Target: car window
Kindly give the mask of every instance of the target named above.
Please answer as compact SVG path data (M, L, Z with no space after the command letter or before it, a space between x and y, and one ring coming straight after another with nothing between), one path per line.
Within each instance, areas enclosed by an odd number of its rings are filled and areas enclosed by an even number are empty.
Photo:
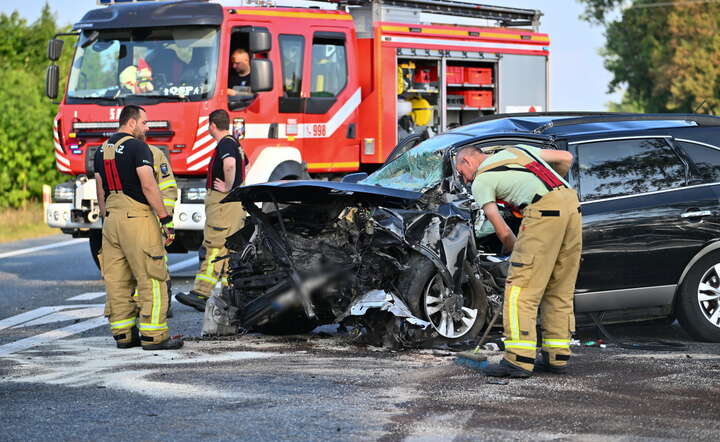
M583 201L649 192L679 187L685 184L685 165L669 144L663 139L634 139L587 143L578 145L578 159L581 197Z
M693 143L675 140L676 145L681 148L693 164L691 171L693 178L702 180L702 182L716 182L720 181L720 149L713 148Z

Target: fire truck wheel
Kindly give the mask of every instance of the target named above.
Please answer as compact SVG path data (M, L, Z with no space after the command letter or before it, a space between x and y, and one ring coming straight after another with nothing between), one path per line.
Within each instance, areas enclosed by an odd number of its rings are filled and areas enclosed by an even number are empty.
M295 161L289 160L281 163L274 169L269 178L268 181L289 180L306 180L311 178L303 165ZM262 207L263 213L270 213L275 211L275 205L272 203L265 202ZM282 203L277 206L280 208L286 207Z
M91 229L89 232L89 244L91 255L98 269L100 269L98 254L102 246L102 230L98 229Z

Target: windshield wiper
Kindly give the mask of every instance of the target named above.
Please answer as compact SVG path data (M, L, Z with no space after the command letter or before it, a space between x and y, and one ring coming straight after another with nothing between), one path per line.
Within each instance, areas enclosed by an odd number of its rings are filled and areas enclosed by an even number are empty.
M85 96L70 96L67 98L74 99L84 100L101 101L110 104L116 104L123 105L122 97L105 97Z
M189 96L169 95L150 95L133 94L129 95L125 95L117 98L129 99L127 98L134 99L148 99L162 101L162 100L173 101L177 101L182 102L189 101Z

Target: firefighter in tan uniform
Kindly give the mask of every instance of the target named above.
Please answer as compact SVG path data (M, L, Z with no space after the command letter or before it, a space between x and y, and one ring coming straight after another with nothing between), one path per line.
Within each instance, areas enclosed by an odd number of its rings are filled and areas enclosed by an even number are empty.
M485 154L473 147L462 148L456 155L456 167L467 182L472 181L472 193L507 251L511 251L510 264L505 290L503 311L505 355L501 363L489 366L483 371L490 376L530 377L534 368L555 373L564 373L570 356L570 341L574 328L573 296L580 260L582 241L582 221L577 193L562 179L572 165L572 154L565 151L541 149L525 145L507 146L492 155ZM505 202L522 212L523 217L517 239L500 214L496 201ZM536 362L537 345L536 324L538 307L541 313L542 343L541 359Z
M219 281L224 286L228 285L225 275L226 260L215 261L227 255L225 244L226 238L244 226L245 212L240 202L220 203L230 190L242 184L247 160L238 142L230 135L229 116L225 110L216 110L209 114L209 133L218 142L208 167L207 192L205 200L205 210L206 220L203 245L205 254L195 278L193 289L188 293L181 293L175 296L179 302L204 312L207 299L212 295L212 290Z
M149 147L143 142L147 128L147 119L144 109L138 106L129 105L122 109L119 120L120 127L118 133L112 136L95 155L94 163L98 197L101 212L104 216L101 262L103 276L106 286L107 300L106 312L110 323L111 331L118 348L128 348L142 345L145 350L177 349L183 346L182 339L169 337L166 314L169 301L167 287L168 274L165 259L164 243L169 244L174 236L173 229L167 226L172 220L162 202L158 185L153 172L153 158ZM136 286L138 294L137 298L132 295Z
M177 186L173 171L167 158L162 150L152 145L147 145L150 149L153 159L153 173L158 184L162 201L168 215L172 218L178 194ZM171 278L169 270L167 280L168 299L167 318L173 317L172 310L172 289ZM172 221L165 226L170 229L175 229ZM137 298L138 294L135 288L133 296ZM167 254L165 260L167 264Z

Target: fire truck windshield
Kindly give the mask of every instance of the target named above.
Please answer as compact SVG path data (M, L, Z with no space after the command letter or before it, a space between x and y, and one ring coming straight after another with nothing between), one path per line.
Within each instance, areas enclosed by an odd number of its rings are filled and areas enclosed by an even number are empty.
M156 102L185 100L194 101L206 99L214 92L218 57L218 29L213 27L170 27L166 28L147 28L98 31L87 31L82 34L77 48L70 75L67 96L68 103L98 102L123 103L125 99L132 98L134 103L147 104Z

